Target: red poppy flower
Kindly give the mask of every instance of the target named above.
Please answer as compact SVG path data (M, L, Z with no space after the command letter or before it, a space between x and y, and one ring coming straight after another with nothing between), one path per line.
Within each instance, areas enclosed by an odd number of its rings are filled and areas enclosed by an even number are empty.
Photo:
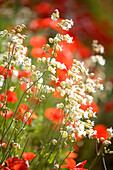
M8 166L9 170L29 170L29 166L27 162L25 161L27 160L21 160L21 159L17 157L12 157L14 158L8 158L10 159L6 160L7 168Z
M5 163L1 164L0 165L0 169L4 170L5 170L4 166L5 166ZM3 169L3 168L4 168L4 169Z
M30 26L30 30L34 31L40 28L41 26L41 19L35 19L31 21Z
M22 114L29 109L29 106L27 104L24 103L20 104L20 106L18 111L21 115Z
M57 26L58 22L60 22L61 19L58 20L60 21L54 21L50 18L44 18L42 19L36 19L31 21L30 25L30 29L34 31L35 30L45 28L49 28L50 27L55 30L59 29L58 28Z
M46 58L51 57L51 55L52 49L50 47L47 54L43 49L38 47L39 48L34 47L36 48L32 48L31 53L32 56L36 58L40 58L45 57Z
M45 43L46 45L47 41L46 38L45 38L41 36L34 36L36 37L32 37L30 40L30 45L33 47L42 47Z
M71 152L69 155L69 151L65 153L67 154L65 155L68 155L68 158L74 159L78 157L78 153Z
M105 105L104 111L107 113L113 110L113 100L112 100L107 103Z
M76 165L76 161L70 158L66 159L65 158L65 163L66 161L67 165L61 165L60 169L61 168L69 168L71 170L87 170L89 169L84 169L84 165L85 165L87 161L86 160L82 162L81 162Z
M65 168L66 167L70 169L71 170L73 170L74 169L76 165L76 161L70 158L66 159L65 158L65 163L66 161L67 165L61 165L60 169L61 168Z
M26 91L27 89L27 83L22 83L20 87L22 91Z
M87 170L89 169L84 169L85 163L86 165L87 160L84 161L77 164L75 170Z
M16 92L11 92L9 89L7 92L7 102L10 103L8 102L15 103L18 101L18 100ZM0 96L0 101L3 101L5 98L5 94L3 92Z
M61 98L62 98L61 93L62 92L55 91L53 94L54 97L58 99Z
M7 68L5 68L2 66L0 66L0 75L1 75L5 76L3 77L6 78L7 72ZM10 78L12 74L12 70L13 68L12 65L8 71L8 78Z
M37 100L35 96L33 96L29 98L31 102L35 102L33 103L38 104L39 103L39 99L37 97Z
M18 73L18 78L26 77L30 77L31 72L29 71L23 71L19 70Z
M77 40L76 44L77 42L77 50L80 55L81 58L84 59L85 59L91 56L91 50L81 42Z
M56 60L63 64L64 63L68 70L72 65L73 61L73 55L71 51L68 47L68 45L66 49L66 46L67 45L63 46L63 50L62 51L58 51L56 52L57 54ZM67 44L66 41L65 43L61 43L63 44ZM65 48L64 49L64 47L65 47Z
M46 2L40 2L39 4L38 2L38 6L37 4L35 9L39 16L44 17L49 17L50 15L54 10L53 4L52 6L50 3Z
M52 120L56 123L61 123L62 122L64 117L64 113L63 110L55 108L49 108L45 110L44 114L47 119Z
M27 152L29 153L23 153L22 158L23 156L24 160L31 160L37 155L31 152Z
M33 114L31 109L28 111L29 112L24 115L25 111L26 113L29 108L30 107L26 104L24 103L19 105L21 106L19 107L18 111L20 114L21 115L16 114L16 116L19 120L20 119L22 120L20 121L27 122L28 125L30 125L32 121L32 119L37 119L37 116L34 112ZM31 114L31 115L30 116L30 114Z
M68 165L63 165L59 168L65 168L66 167L71 170L87 170L89 169L84 169L84 165L85 165L87 161L86 160L80 163L79 162L76 166L76 161L72 160L74 159L69 158L67 159L65 159L65 161L67 164Z
M97 131L97 134L92 137L96 138L101 139L99 138L104 138L103 142L104 140L108 140L109 136L108 132L107 131L107 127L105 125L99 124L95 126L94 129L95 130Z
M42 48L32 48L31 53L32 56L36 58L42 58L43 56L43 52L44 52Z
M27 88L27 83L22 83L20 87L22 91L24 91L25 92L26 90L26 94L27 92L26 89L27 91L28 86ZM31 88L30 88L33 93L36 94L38 91L35 86L34 84Z
M1 114L3 118L9 118L13 116L13 112L10 110L11 111L7 111L6 113L1 112Z
M60 86L61 81L65 81L67 77L68 79L69 77L69 76L66 69L61 70L63 69L57 69L57 76L59 79L57 83L54 81L53 80L53 84L58 86L59 84Z
M11 92L9 89L7 92L7 102L16 103L18 100L16 92Z

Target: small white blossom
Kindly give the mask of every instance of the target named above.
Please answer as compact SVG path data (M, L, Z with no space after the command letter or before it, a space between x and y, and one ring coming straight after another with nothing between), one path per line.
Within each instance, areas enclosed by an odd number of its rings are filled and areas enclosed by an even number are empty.
M51 16L51 18L53 21L57 21L57 20L59 17L59 12L57 8Z

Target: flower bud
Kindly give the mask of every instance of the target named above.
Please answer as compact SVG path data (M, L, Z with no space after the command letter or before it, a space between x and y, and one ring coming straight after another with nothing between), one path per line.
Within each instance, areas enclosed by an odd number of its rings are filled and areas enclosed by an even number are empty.
M56 145L57 144L57 140L55 139L52 140L53 145Z
M57 164L54 165L54 170L58 170L59 169L59 165Z
M68 134L65 130L62 134L62 136L63 138L67 138Z

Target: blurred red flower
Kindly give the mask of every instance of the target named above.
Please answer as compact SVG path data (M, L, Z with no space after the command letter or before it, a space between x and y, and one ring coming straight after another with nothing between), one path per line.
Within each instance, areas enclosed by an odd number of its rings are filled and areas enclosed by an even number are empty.
M111 111L113 111L113 100L112 100L107 103L105 105L104 111L107 113Z
M20 121L27 122L28 125L30 125L32 121L32 119L37 119L37 115L33 112L32 113L32 109L28 110L29 108L29 106L27 104L23 103L21 104L20 105L20 106L18 110L19 114L16 114L16 116L19 120L20 119L22 120Z
M45 110L44 114L47 119L55 121L53 122L55 123L61 123L62 122L64 117L64 113L63 110L55 108L49 108Z
M107 131L107 127L106 126L102 124L99 124L95 126L94 129L95 130L97 131L97 134L92 137L97 138L99 138L97 139L104 138L104 140L102 141L107 140L108 140L109 136L108 132Z
M3 77L6 78L7 72L7 68L3 67L4 66L0 66L0 75L1 75L5 76ZM10 78L12 74L12 71L13 67L11 66L8 71L8 78Z
M62 92L55 91L53 94L54 97L58 99L58 98L62 98L61 93Z
M42 19L36 19L31 21L30 25L30 29L34 31L38 29L47 28L51 28L55 30L56 30L59 28L57 27L58 21L53 21L52 19L48 18L44 18ZM59 19L59 23L60 21L62 19Z
M23 71L19 70L18 73L18 78L26 77L30 77L31 72L29 71Z
M60 169L61 168L66 168L66 167L71 170L87 170L89 169L84 169L84 165L85 165L87 161L86 160L80 163L79 162L76 166L76 161L70 158L66 159L65 158L65 163L66 161L67 165L61 165Z
M26 91L27 89L27 83L25 83L23 82L20 86L20 87L22 91Z
M44 52L42 48L38 48L34 47L36 48L32 48L31 53L32 56L36 58L42 58L43 56L43 54Z
M49 17L54 10L53 4L52 6L49 2L43 2L45 1L38 3L35 8L35 10L38 14L39 16L44 17Z
M22 158L23 156L24 160L31 160L37 155L31 152L27 152L29 153L23 153Z
M67 77L68 79L69 77L69 76L66 69L61 70L63 69L57 69L57 76L59 79L57 83L53 81L53 84L58 85L60 85L61 81L65 81Z
M78 153L71 152L69 155L69 151L67 151L66 153L66 157L68 154L68 158L74 159L78 157Z
M21 159L17 157L12 157L14 158L8 158L10 159L6 160L7 168L8 166L9 170L29 170L29 166L27 162L25 161L27 160L21 160ZM2 170L7 170L5 168Z
M9 118L13 116L13 111L9 110L11 111L6 111L8 112L4 113L1 111L1 114L3 118Z
M47 41L46 38L45 38L41 36L35 36L31 38L30 41L30 45L33 47L42 47L45 43L46 45Z
M68 49L64 49L66 50L56 52L57 54L56 60L60 62L62 65L64 63L68 70L72 65L73 61L73 57L71 51Z
M50 47L47 54L40 46L40 48L38 47L39 48L35 47L33 49L32 47L31 54L32 56L36 58L40 58L45 57L46 58L51 57L51 55L52 49Z
M16 92L12 92L14 91L10 92L12 91L8 90L6 96L7 94L7 102L10 103L8 102L15 103L18 101L18 100ZM3 92L0 96L0 101L3 101L5 98L5 94Z
M11 91L13 92L11 92L9 89L7 92L7 102L16 103L18 100L16 92Z

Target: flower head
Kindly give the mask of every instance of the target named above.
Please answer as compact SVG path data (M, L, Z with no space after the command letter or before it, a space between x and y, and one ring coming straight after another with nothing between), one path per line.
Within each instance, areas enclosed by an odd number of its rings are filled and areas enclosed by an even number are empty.
M65 168L66 167L71 170L86 170L88 169L84 169L84 165L85 165L87 161L86 160L80 163L79 162L76 166L76 161L70 158L66 159L65 158L65 163L66 161L67 165L62 165L61 168Z

